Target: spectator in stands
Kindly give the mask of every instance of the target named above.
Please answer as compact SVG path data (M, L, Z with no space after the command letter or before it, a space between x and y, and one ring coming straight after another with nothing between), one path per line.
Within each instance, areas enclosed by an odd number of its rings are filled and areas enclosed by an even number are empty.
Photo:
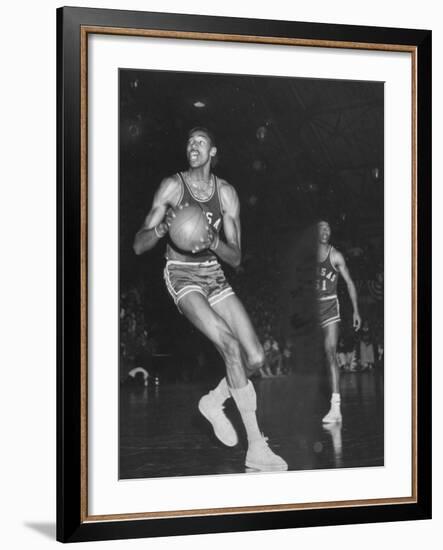
M369 324L366 319L363 323L362 327L360 345L360 360L361 370L373 369L375 363L375 359L374 346L370 329Z

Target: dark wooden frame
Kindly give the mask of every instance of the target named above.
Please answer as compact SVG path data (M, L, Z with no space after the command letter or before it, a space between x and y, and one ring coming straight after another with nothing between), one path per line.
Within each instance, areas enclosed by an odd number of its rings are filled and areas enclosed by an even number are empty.
M431 517L431 157L431 31L231 18L82 8L58 8L57 13L57 206L58 210L57 237L58 310L57 331L57 539L64 542L287 528L294 527L425 519ZM406 51L411 53L413 72L413 114L412 127L413 145L412 188L413 266L412 311L413 325L413 438L412 461L413 494L409 498L231 509L94 517L87 513L87 323L87 224L86 83L87 35L91 33L129 34L228 41L278 43L313 46Z

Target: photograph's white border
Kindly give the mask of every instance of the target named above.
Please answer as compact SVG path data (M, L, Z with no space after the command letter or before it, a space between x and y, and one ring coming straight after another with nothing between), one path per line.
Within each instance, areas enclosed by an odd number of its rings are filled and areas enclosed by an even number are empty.
M318 48L96 35L89 35L88 82L89 163L88 168L89 209L88 230L89 261L88 376L88 438L89 515L96 515L330 501L411 496L411 359L411 54L374 51L339 50ZM169 70L385 81L385 422L385 467L256 474L229 475L118 481L118 474L118 152L118 68ZM156 187L159 182L146 182L150 186Z

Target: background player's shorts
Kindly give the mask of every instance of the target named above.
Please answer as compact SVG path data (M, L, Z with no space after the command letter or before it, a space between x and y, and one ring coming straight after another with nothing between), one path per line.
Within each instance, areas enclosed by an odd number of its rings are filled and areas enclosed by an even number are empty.
M318 300L319 316L320 326L323 328L331 324L340 322L340 315L339 304L337 296L334 295L329 297L323 298Z
M220 302L229 296L234 294L233 290L226 280L224 273L218 261L214 260L203 262L183 262L172 260L168 260L164 270L164 277L166 286L176 305L180 310L179 303L182 298L191 292L198 292L207 298L208 302L212 306Z

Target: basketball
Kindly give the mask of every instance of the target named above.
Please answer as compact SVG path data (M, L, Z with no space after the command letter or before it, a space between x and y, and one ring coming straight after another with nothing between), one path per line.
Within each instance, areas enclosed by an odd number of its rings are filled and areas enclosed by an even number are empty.
M201 244L201 238L206 239L208 234L207 227L208 223L205 215L202 209L197 206L192 205L175 210L176 216L172 221L169 232L172 242L180 249L184 251L190 251L196 246Z

